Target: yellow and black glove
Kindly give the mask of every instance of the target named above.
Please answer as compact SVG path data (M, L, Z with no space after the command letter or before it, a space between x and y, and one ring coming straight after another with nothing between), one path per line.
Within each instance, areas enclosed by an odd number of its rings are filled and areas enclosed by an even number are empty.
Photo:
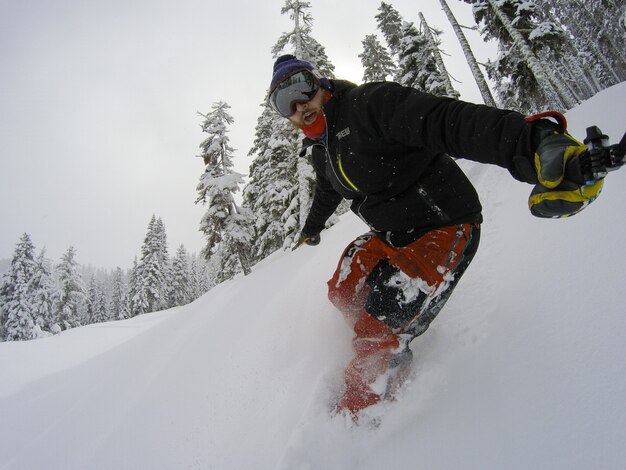
M560 131L552 124L541 129L541 138L534 156L534 164L539 182L533 189L529 198L529 207L532 214L538 217L547 218L561 218L571 216L579 212L596 199L600 193L604 182L600 180L589 185L585 183L582 173L579 158L588 149L585 145L575 139L565 131Z

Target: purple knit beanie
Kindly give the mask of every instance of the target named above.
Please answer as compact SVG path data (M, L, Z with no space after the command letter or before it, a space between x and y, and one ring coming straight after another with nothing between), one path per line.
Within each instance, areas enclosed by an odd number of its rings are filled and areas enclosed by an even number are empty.
M320 77L319 74L311 63L303 60L298 60L294 55L284 55L277 58L273 67L273 75L269 91L271 93L278 84L294 73L300 70L308 70L314 73L319 78L322 89L330 89L330 83L328 79L324 77Z

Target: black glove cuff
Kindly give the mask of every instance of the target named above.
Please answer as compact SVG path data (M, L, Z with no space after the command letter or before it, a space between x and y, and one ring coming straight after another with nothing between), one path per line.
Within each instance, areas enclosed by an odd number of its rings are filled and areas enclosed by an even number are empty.
M533 165L529 159L525 156L517 155L519 156L514 156L512 160L515 168L509 170L512 176L519 181L534 184L538 183L538 179Z

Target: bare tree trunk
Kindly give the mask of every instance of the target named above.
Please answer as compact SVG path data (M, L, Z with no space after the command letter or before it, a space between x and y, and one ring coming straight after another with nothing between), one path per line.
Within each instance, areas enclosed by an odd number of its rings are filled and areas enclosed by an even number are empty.
M244 247L246 245L238 241L233 242L235 251L244 275L246 276L251 273L249 258L245 252ZM232 197L231 196L232 203L231 210L236 214L241 214L241 211Z
M312 203L311 198L310 181L308 177L310 165L309 165L307 160L303 158L298 158L297 169L298 186L299 208L299 216L300 230L304 229L305 222Z
M295 56L299 59L303 59L302 54L303 50L302 41L302 37L299 24L300 17L300 13L301 13L300 9L294 9L294 20L295 26L294 24L295 43L296 41L295 48Z
M497 107L496 103L476 59L464 34L461 28L445 0L439 0L456 34L471 71L473 75L485 104L493 107Z
M239 260L242 271L244 275L245 276L249 275L251 272L250 266L249 265L248 258L243 252L242 246L239 243L236 249L237 255L237 256Z

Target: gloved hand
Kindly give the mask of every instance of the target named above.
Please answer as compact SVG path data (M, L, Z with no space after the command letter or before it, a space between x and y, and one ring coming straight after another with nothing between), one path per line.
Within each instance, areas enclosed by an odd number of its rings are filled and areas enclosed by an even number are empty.
M552 123L543 121L535 124L538 128L540 140L534 156L534 164L539 182L532 191L529 200L529 207L532 214L538 217L547 218L559 218L568 217L579 212L596 199L600 193L603 185L603 180L597 181L591 185L586 184L583 177L579 158L588 149L585 145L575 139L569 134ZM564 117L560 127L565 128Z
M603 180L596 181L594 184L588 186L584 184L580 185L566 180L554 189L549 189L540 184L536 184L530 195L528 203L530 211L534 216L542 218L562 218L569 217L576 214L585 208L598 197L601 192L603 185Z
M587 150L586 146L572 137L567 132L551 131L546 130L541 133L542 137L538 147L536 150L534 161L539 183L546 188L553 189L559 186L562 182L566 174L566 168L568 168L568 178L571 180L580 180L572 182L584 183L580 169L579 157ZM570 167L573 171L569 171Z
M301 233L300 237L299 238L293 248L294 251L297 247L298 247L304 243L311 246L315 246L319 244L321 239L320 234L308 235Z

